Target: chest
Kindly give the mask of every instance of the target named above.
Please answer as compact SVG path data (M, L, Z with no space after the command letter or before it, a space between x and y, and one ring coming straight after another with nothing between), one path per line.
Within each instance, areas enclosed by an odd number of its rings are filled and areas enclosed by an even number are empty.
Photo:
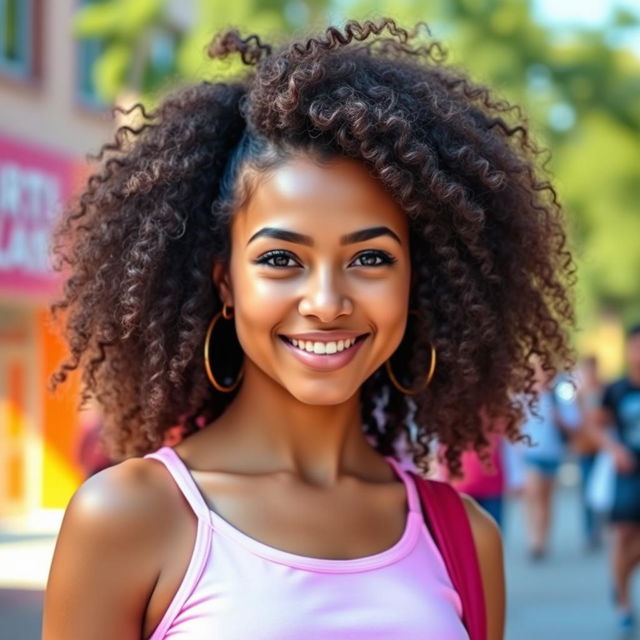
M210 620L213 614L206 606L223 607L226 613L207 625L241 624L242 631L231 629L215 637L248 637L242 624L247 624L245 603L250 592L251 606L266 606L264 614L276 628L275 633L264 638L311 637L307 635L291 636L278 629L278 619L270 619L271 611L295 600L298 611L298 585L326 572L314 570L317 565L331 565L327 575L335 575L336 563L348 563L347 572L365 565L378 568L404 554L418 536L418 523L423 524L421 513L409 514L407 488L402 481L369 482L348 476L328 490L293 481L285 474L251 475L217 472L201 472L190 470L190 478L208 506L213 539L209 549L209 563L187 609L203 606L202 620ZM185 513L172 536L171 553L164 556L162 572L150 599L145 618L145 639L157 627L174 600L185 575L193 576L199 572L193 565L198 540L194 533L193 515L185 504ZM310 589L311 601L308 615L316 615L317 598L326 598L323 609L341 605L340 595L351 587L342 575L336 577L340 584L323 585L327 592ZM371 584L368 578L377 572L364 569L365 585ZM386 582L380 586L380 594L391 586ZM368 596L366 608L376 603ZM184 637L201 637L188 631ZM361 606L359 615L366 615ZM188 622L189 629L196 623ZM334 637L327 632L323 637Z
M175 616L166 621L168 633L159 637L217 638L221 640L252 638L256 640L344 639L355 640L397 638L405 640L424 640L429 637L444 640L469 640L461 620L461 601L452 584L441 558L419 515L413 511L400 543L375 555L341 560L299 556L257 543L253 543L236 528L227 529L215 518L205 547L207 554L195 554L189 573L200 577L190 586L187 598L175 610Z
M218 538L218 558L212 555L194 596L172 623L172 629L179 637L215 637L221 640L238 640L248 638L267 640L333 639L368 640L395 638L406 640L424 640L431 637L440 640L469 640L461 622L458 596L436 566L421 555L425 550L417 546L414 552L390 565L370 571L351 573L309 572L243 554L224 539Z
M399 482L372 485L349 478L330 489L319 488L292 481L285 477L229 477L225 475L194 473L194 478L212 511L235 529L249 537L271 547L299 555L331 559L349 559L373 554L389 548L400 539L406 525L408 508L405 487Z

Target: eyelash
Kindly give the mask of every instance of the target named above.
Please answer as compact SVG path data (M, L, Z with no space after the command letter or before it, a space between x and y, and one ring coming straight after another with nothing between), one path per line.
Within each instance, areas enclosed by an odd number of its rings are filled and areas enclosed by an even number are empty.
M274 250L266 253L257 259L254 263L280 269L290 268L294 265L278 265L268 262L271 260L281 257L291 260L295 260L290 252L282 250ZM359 265L357 266L372 267L377 267L390 265L396 262L396 258L385 252L377 250L366 250L357 255L353 262L358 259L364 256L372 256L381 260L377 264L369 265Z

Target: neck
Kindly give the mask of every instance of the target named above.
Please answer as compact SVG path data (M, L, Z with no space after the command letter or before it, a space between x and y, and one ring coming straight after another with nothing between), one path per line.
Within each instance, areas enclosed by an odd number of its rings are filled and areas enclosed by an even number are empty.
M380 457L363 434L359 392L340 404L323 406L305 404L299 401L280 385L255 367L247 369L239 392L222 416L216 421L215 430L239 443L244 466L248 465L266 471L288 471L306 479L312 484L328 486L338 481L340 475L347 472L361 475L373 467Z

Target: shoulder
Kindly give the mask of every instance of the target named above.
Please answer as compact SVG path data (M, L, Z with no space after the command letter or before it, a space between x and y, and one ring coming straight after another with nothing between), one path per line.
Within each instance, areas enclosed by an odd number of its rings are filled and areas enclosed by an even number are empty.
M126 574L128 563L133 559L142 572L144 565L151 573L161 568L164 551L179 527L188 521L184 502L169 475L160 463L148 459L132 458L101 471L84 482L74 494L66 510L58 539L57 550L76 548L75 556L78 560L82 557L88 563L94 563L97 571L106 561L120 566Z
M622 377L609 383L610 384L605 385L604 390L604 394L614 394L626 392L630 386L629 381L626 377Z
M167 519L167 514L171 511L170 507L177 504L177 496L167 472L157 462L140 458L131 458L99 472L84 482L74 494L68 506L64 519L73 519L77 524L87 527L95 527L106 532L120 532L123 525L140 525L145 529L149 529ZM125 531L135 531L130 526L126 526Z
M171 557L177 529L188 521L180 497L172 487L170 477L157 461L146 459L130 459L100 472L85 481L73 496L67 508L57 540L47 585L44 614L45 637L106 637L131 638L138 637L145 609L167 559ZM69 609L70 602L83 604ZM96 624L100 629L100 635L95 635Z
M505 617L506 595L502 541L499 528L494 519L472 498L464 494L460 494L469 520L476 548L482 580L486 606L489 640L503 638Z
M619 402L620 398L626 394L630 388L629 382L627 378L620 378L604 386L601 398L603 406L610 408Z
M495 556L502 557L502 540L500 530L494 519L483 509L479 505L473 498L465 494L460 493L467 514L479 555L485 555L487 560L491 560Z
M462 502L469 522L483 578L492 575L500 576L503 569L503 556L502 539L499 527L493 518L471 497L463 492L459 492L448 483L436 482L435 486L459 496Z

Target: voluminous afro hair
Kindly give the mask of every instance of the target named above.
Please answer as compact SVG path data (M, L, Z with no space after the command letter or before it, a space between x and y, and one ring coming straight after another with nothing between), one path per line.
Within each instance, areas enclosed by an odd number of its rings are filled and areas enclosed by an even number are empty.
M413 283L410 308L416 311L405 360L406 380L422 380L429 365L430 342L436 348L438 364L430 386L408 398L391 385L383 367L366 381L362 390L363 427L381 454L389 455L402 432L406 435L416 464L426 471L428 449L435 435L444 448L450 469L457 472L461 451L471 446L484 453L490 428L499 421L506 435L516 441L525 403L535 406L532 357L553 373L573 358L566 331L575 323L569 290L575 276L555 190L536 167L542 154L532 141L520 112L445 63L442 49L419 24L411 33L385 18L377 22L354 22L273 50L254 35L244 39L234 29L218 35L208 48L211 58L238 53L247 67L245 74L230 82L203 82L177 90L148 115L138 104L143 122L138 128L123 126L97 156L99 164L78 201L68 208L56 231L57 266L67 274L64 296L52 309L64 312L70 355L52 379L56 385L72 370L81 367L85 397L94 396L103 407L106 439L116 457L142 454L160 445L168 427L181 423L187 435L222 413L233 395L216 392L206 378L202 350L207 324L222 305L211 279L212 262L229 257L229 220L238 173L243 165L265 166L283 161L294 152L347 156L361 161L405 210L410 224ZM376 420L376 404L385 418Z

